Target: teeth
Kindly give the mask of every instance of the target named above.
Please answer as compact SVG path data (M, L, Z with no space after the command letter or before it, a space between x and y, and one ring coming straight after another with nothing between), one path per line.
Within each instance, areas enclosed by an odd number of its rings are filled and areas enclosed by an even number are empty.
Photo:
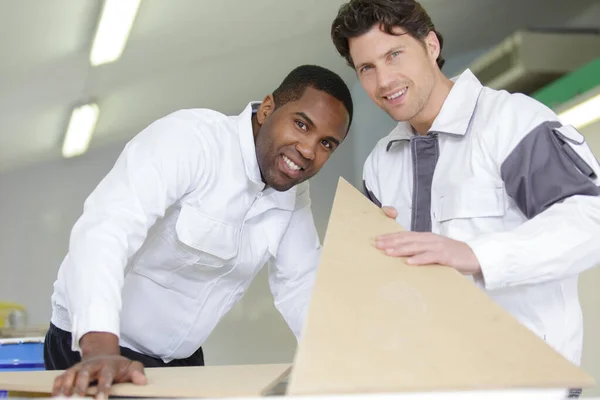
M300 170L301 168L287 157L284 154L283 158L286 163L290 169L295 170Z
M407 87L398 92L393 94L393 95L386 97L390 100L394 100L393 99L397 98L402 95L406 92L408 88Z

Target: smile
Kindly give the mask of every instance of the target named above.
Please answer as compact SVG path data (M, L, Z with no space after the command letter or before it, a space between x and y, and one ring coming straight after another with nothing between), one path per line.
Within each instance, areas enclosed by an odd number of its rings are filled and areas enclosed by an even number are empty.
M405 94L408 89L408 87L406 87L390 95L384 97L389 100L393 100Z
M294 162L284 155L282 156L284 161L289 168L294 171L298 171L302 169L301 167L294 163Z

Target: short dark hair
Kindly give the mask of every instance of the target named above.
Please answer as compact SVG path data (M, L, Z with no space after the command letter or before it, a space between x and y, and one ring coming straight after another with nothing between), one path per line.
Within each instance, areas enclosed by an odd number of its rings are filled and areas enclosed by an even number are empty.
M311 87L317 90L322 91L334 97L343 103L349 115L349 127L351 123L353 115L353 104L351 94L349 88L340 76L326 68L314 65L302 65L292 70L273 93L275 108L280 107L289 102L299 100L305 92L306 88Z
M349 66L354 67L350 54L348 39L360 36L369 31L374 25L381 25L384 32L394 35L393 28L400 27L417 40L423 41L426 36L432 31L436 34L440 44L440 54L436 61L439 68L443 67L445 61L441 53L443 46L443 37L436 29L430 17L418 1L414 0L351 0L341 6L337 16L331 25L331 38L337 50L346 60Z

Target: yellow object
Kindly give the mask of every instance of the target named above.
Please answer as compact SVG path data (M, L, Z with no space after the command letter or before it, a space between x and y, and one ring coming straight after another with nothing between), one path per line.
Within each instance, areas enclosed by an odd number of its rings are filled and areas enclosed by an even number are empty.
M4 325L5 320L10 313L11 312L17 310L22 311L26 311L25 307L22 305L16 303L8 302L0 302L0 327L1 329Z

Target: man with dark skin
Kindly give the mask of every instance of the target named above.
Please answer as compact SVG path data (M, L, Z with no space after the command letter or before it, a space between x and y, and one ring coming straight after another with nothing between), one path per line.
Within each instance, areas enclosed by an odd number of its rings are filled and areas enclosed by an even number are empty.
M46 369L67 370L55 380L53 395L83 395L90 383L97 381L100 399L107 396L113 383L128 382L145 385L144 367L205 365L201 345L222 317L242 296L265 263L269 263L269 282L277 307L296 336L300 335L320 253L320 246L311 211L307 180L317 173L344 139L351 123L353 108L349 90L341 78L325 68L306 65L294 69L274 92L259 102L251 102L240 115L230 117L209 109L181 110L154 122L128 143L115 165L85 202L83 214L73 228L68 253L59 271L52 300L53 311L44 351Z

